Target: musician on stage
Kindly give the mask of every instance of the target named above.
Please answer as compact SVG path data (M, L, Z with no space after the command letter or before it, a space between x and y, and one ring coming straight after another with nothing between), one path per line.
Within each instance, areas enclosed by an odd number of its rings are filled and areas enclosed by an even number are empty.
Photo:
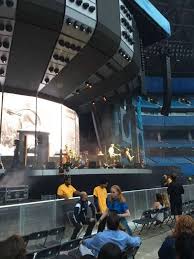
M110 159L110 164L113 165L114 165L115 161L115 154L114 149L115 145L113 144L111 144L108 150L109 157Z
M133 161L134 158L135 157L130 154L130 149L128 148L126 148L125 153L126 158L127 158L130 163Z

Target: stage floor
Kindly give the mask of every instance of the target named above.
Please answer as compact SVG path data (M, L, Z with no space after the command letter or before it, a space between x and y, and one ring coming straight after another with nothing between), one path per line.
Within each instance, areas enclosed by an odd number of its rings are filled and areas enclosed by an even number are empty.
M152 174L152 170L148 169L135 169L137 168L131 169L120 169L116 168L112 169L98 168L100 169L72 169L67 173L73 176L78 175L107 175L130 174ZM58 169L45 169L41 170L33 170L27 171L28 176L32 177L33 176L55 176L59 175L59 173Z

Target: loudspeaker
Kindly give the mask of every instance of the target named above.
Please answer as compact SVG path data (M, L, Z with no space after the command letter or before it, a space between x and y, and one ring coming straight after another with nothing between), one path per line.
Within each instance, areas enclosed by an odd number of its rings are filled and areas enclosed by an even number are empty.
M172 82L171 73L171 68L170 57L167 55L163 55L162 58L163 69L162 67L163 75L163 106L161 110L161 114L165 116L168 116L170 112L171 105L172 93L171 80Z

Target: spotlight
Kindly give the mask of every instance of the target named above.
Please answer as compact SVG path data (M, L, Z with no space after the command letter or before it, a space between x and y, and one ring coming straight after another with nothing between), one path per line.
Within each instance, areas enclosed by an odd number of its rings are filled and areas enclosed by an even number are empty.
M59 43L63 48L65 45L65 43L63 39L61 39L60 38Z
M8 41L6 40L4 41L3 42L3 47L7 49L8 49L10 45Z
M86 32L86 29L82 24L80 27L80 30L84 32L85 30Z
M69 17L66 21L67 26L68 25L71 25L72 23L72 21Z
M2 31L6 28L5 27L3 23L0 23L0 31Z
M55 69L51 66L50 68L49 66L49 71L52 73L54 70Z
M49 78L47 76L45 79L46 85L49 81Z
M91 32L92 34L92 30L89 26L86 30L86 33L90 34Z
M95 101L92 101L92 105L95 105Z
M82 0L76 0L76 4L79 6L81 6L82 2Z
M80 94L80 89L76 89L75 93L78 95Z
M13 30L13 28L11 24L6 24L6 29L8 32L12 32Z
M90 6L89 8L89 12L93 13L95 10L96 9L95 6Z
M59 73L59 69L57 68L54 69L55 74L58 74Z
M80 51L81 49L80 45L79 47L78 45L76 48L76 51Z
M103 97L103 101L106 102L107 100L107 99L104 95Z
M53 57L55 60L58 60L59 58L58 54L54 54Z
M0 75L3 75L4 73L4 69L2 67L0 70Z
M75 23L74 21L74 25L73 25L76 30L77 28L78 30L79 26L76 21Z
M67 58L65 58L65 62L68 63L70 62L70 60L67 56Z
M89 5L88 3L83 3L82 7L84 8L82 9L86 9L90 6Z
M69 42L65 42L64 45L65 47L69 49L71 45Z
M4 54L2 57L1 55L1 59L2 63L6 63L7 62L7 58Z
M7 7L13 7L14 3L12 0L6 0L6 3Z
M76 48L75 44L71 44L70 48L74 51L76 50Z
M62 56L60 56L59 59L63 64L65 62L65 58Z
M0 49L2 46L2 42L0 40Z

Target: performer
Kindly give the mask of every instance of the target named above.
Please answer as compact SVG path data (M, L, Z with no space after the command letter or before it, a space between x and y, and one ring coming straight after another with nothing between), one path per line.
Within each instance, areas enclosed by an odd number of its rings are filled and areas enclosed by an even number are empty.
M130 154L130 149L128 148L126 148L125 153L126 158L127 158L130 163L133 161L134 158L135 157Z
M80 195L80 192L75 189L71 184L71 180L70 176L65 175L64 180L64 184L62 184L58 187L57 192L58 197L61 198L68 199L73 197L73 195L78 196Z
M101 150L97 153L97 159L99 163L100 168L103 167L104 161L104 155Z

